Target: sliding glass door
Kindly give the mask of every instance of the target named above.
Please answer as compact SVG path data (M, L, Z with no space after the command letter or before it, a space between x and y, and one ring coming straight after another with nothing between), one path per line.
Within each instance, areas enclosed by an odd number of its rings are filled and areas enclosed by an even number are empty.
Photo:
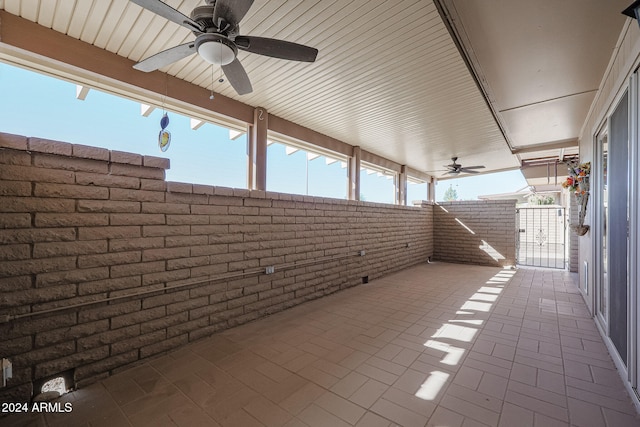
M609 335L624 365L627 366L628 338L628 201L629 176L628 172L629 152L629 111L628 94L625 94L611 116L607 158L608 164L606 171L607 186L606 190L607 196L607 243L606 250L608 285Z
M594 206L599 212L596 229L594 229L596 242L596 257L599 261L595 290L595 296L596 316L602 325L604 330L608 333L608 300L609 288L608 265L608 255L609 237L607 232L609 228L608 195L608 137L607 130L605 129L600 132L597 138L596 154L598 159L598 170L595 191Z
M595 155L596 177L592 190L594 197L594 208L596 212L594 227L594 235L596 267L595 296L595 314L616 352L622 365L627 366L629 345L629 312L628 308L629 298L628 256L629 156L629 95L625 93L610 116L606 127L597 135Z

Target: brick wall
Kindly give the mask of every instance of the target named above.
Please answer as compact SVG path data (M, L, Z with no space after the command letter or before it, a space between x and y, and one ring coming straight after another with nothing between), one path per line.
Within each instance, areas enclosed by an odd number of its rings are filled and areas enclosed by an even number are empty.
M447 262L502 266L507 265L515 265L516 222L515 199L504 201L463 201L438 203L433 208L434 230L433 234L434 248L434 259Z
M0 357L9 357L15 365L10 387L0 390L0 400L25 400L32 394L32 381L74 368L77 384L87 384L122 367L221 330L363 282L363 276L372 279L426 260L433 254L431 206L417 208L168 182L164 181L168 161L164 159L0 133ZM56 312L63 306L90 304ZM266 266L275 266L274 274L265 274ZM47 314L29 316L34 312L49 310Z
M574 232L570 230L569 233L569 272L578 272L579 256L579 236ZM569 205L568 211L569 213L569 225L578 224L579 223L579 211L580 207L575 196L571 194L572 195L568 195Z

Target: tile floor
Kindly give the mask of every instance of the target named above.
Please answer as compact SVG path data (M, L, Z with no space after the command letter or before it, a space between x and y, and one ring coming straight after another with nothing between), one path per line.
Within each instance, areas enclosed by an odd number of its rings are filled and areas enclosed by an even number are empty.
M436 263L421 265L207 338L62 397L62 401L74 404L72 413L0 419L1 425L84 426L220 426L227 427L282 426L338 427L343 426L440 426L447 427L498 426L503 427L552 426L616 427L640 426L638 417L570 274L561 271L521 269L516 272L485 267Z

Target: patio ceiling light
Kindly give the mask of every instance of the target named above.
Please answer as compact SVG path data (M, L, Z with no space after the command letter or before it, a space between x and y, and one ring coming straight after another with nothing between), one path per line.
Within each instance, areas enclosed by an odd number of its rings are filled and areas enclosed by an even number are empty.
M235 60L237 53L237 49L234 44L225 38L214 34L200 35L196 41L196 47L199 55L206 61L215 65L227 65Z
M621 13L634 19L638 22L639 26L640 24L640 0L636 0Z

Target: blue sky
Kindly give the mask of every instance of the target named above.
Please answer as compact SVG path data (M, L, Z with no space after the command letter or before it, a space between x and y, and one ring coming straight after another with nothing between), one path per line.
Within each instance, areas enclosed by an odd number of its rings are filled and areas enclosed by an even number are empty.
M246 188L246 136L230 141L228 130L208 123L196 130L190 129L190 119L168 111L170 123L167 128L172 134L171 145L166 153L160 152L157 142L163 110L159 107L148 117L141 116L139 103L92 89L84 101L76 99L76 85L71 83L9 65L0 62L0 132L51 139L149 155L171 158L171 168L167 172L167 180L233 187ZM308 161L306 153L301 150L287 156L284 145L274 143L268 147L267 189L273 191L341 198L346 198L346 170L339 161L329 165L323 156ZM527 185L519 170L508 172L442 181L436 186L436 200L441 200L449 184L455 188L460 199L475 199L478 195L511 192ZM393 180L363 171L361 175L361 194L364 200L392 203L394 196ZM426 185L409 184L408 189L408 201L426 199Z

